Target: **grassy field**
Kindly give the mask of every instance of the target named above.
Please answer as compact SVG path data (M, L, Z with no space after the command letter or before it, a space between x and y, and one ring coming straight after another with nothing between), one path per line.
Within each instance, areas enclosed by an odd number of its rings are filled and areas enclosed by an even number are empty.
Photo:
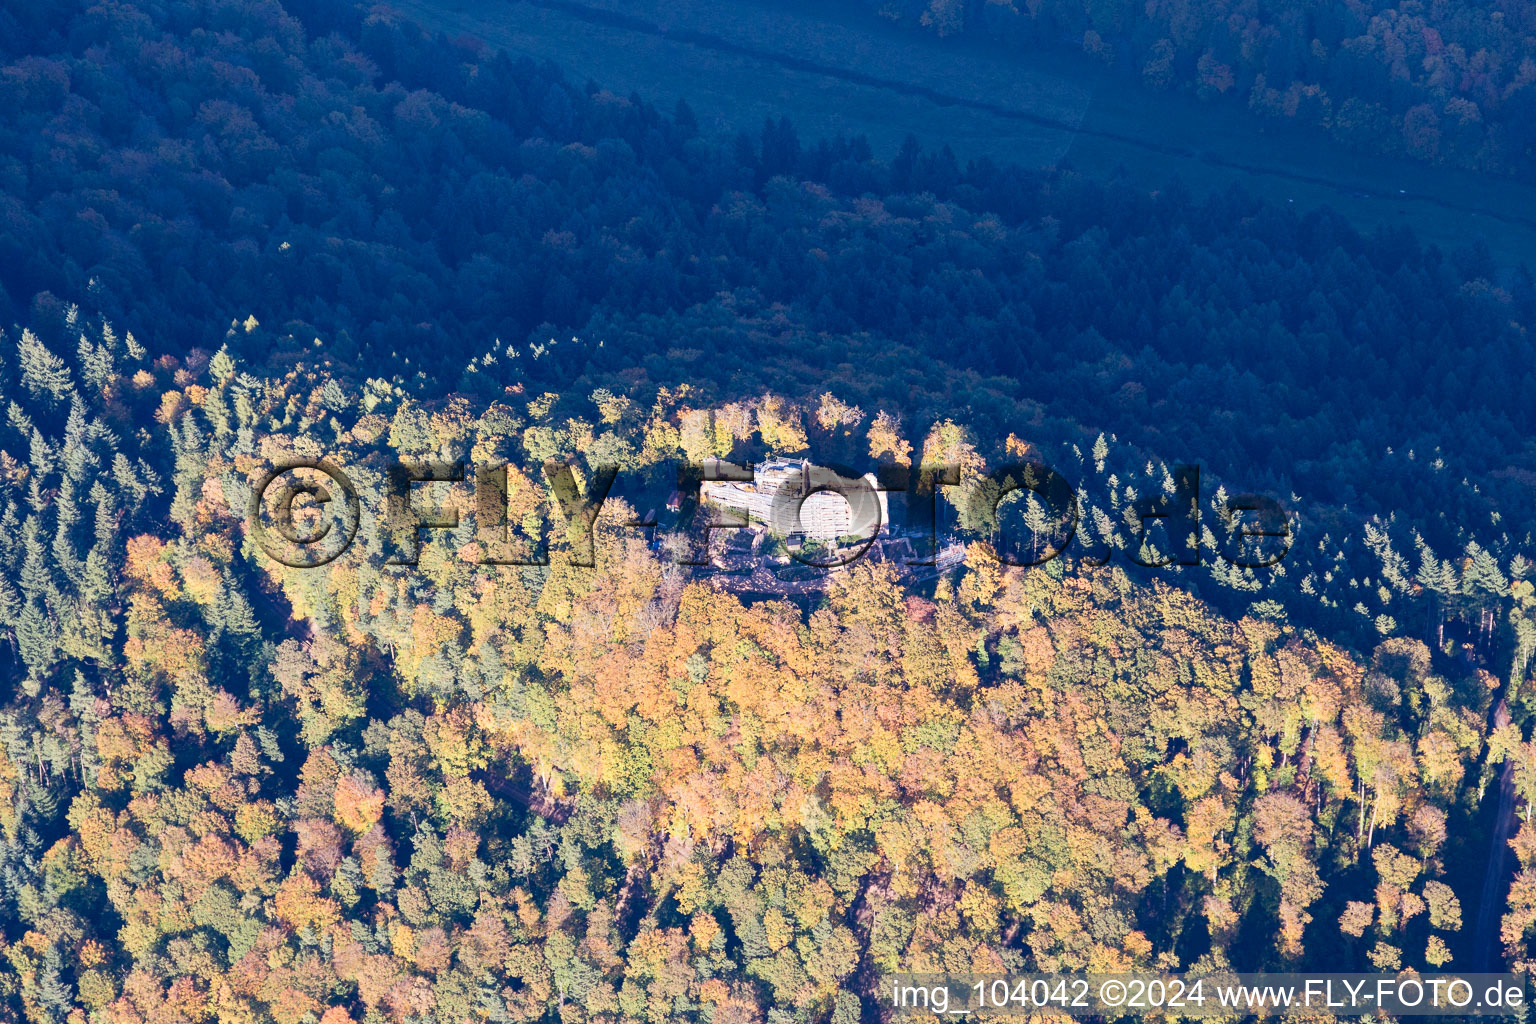
M706 131L757 130L767 116L788 115L804 138L836 133L865 134L878 154L890 155L909 132L930 145L949 144L962 159L984 155L1036 167L1066 162L1098 177L1117 173L1152 190L1176 175L1197 192L1241 184L1252 192L1307 208L1330 205L1366 232L1380 225L1407 224L1426 240L1450 249L1482 236L1502 263L1536 263L1536 188L1518 182L1432 168L1414 162L1346 153L1319 136L1250 116L1239 105L1205 104L1180 96L1154 95L1076 55L1014 55L909 33L855 12L741 0L395 0L394 6L427 25L559 64L578 82L591 80L618 94L638 93L661 106L686 97Z

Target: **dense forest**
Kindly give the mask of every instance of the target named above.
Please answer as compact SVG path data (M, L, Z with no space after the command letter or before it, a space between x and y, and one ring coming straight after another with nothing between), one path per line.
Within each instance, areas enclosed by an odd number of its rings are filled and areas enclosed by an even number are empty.
M1536 171L1536 8L1524 0L1482 3L1465 0L1351 0L1339 3L1274 0L1148 0L862 0L860 5L879 15L946 36L968 31L1024 49L1070 42L1099 60L1133 69L1147 88L1187 90L1207 99L1245 102L1255 114L1322 128L1336 145L1492 172L1528 176Z
M1364 515L1405 516L1442 555L1478 528L1524 541L1529 473L1535 288L1526 270L1501 275L1483 250L1425 251L1403 232L1362 239L1328 211L1297 213L1235 192L1196 201L1174 181L1155 195L1062 172L1041 177L909 146L888 165L873 161L859 139L802 144L786 121L732 141L699 138L686 108L667 118L635 99L572 87L551 70L424 33L387 12L321 8L309 30L274 4L183 5L91 6L70 19L10 10L5 59L1 322L57 322L72 301L126 324L157 354L215 348L232 318L251 318L293 341L286 351L231 350L257 364L322 350L338 368L397 374L426 388L492 396L506 380L562 394L690 384L723 402L774 387L808 397L834 386L848 400L899 408L915 421L959 417L992 446L1026 429L1036 443L1089 445L1102 430L1166 459L1196 460L1241 489L1264 489Z
M436 533L416 566L390 565L378 530L323 569L288 568L260 554L246 516L250 485L269 460L314 453L321 438L365 490L391 460L469 451L484 459L577 456L572 436L649 461L678 456L700 417L782 444L785 430L889 450L891 419L829 401L840 417L814 417L771 395L733 408L698 410L663 392L644 408L597 393L598 424L551 423L554 396L422 403L382 380L354 389L312 364L259 379L222 349L211 359L155 358L104 320L70 311L78 351L66 360L30 330L15 338L21 385L7 396L5 523L24 545L9 553L2 607L15 687L4 713L6 1006L32 1020L166 1021L875 1020L875 981L887 971L1446 965L1469 953L1465 859L1485 852L1464 838L1494 770L1511 763L1524 801L1536 796L1536 751L1511 724L1490 731L1491 675L1439 665L1418 639L1389 638L1358 657L1271 612L1226 619L1176 587L1137 583L1118 568L1006 569L978 541L964 566L922 594L902 590L888 566L861 563L831 579L819 600L744 602L671 564L624 523L635 514L616 501L595 525L597 572L571 566L556 504L513 470L506 519L556 538L550 567L478 565L476 527ZM1502 928L1509 959L1523 964L1536 865L1518 875ZM922 440L921 459L953 443L942 425ZM1523 865L1536 845L1528 824L1514 842Z
M802 140L784 119L732 140L702 136L685 104L668 113L473 43L429 35L385 7L189 1L64 4L0 9L0 523L12 543L0 551L0 1021L70 1022L838 1021L880 1020L874 986L890 971L1482 967L1475 928L1499 787L1508 782L1526 820L1536 797L1532 452L1536 284L1474 246L1446 254L1399 232L1362 238L1330 211L1292 211L1235 191L1212 197L957 160L914 141L883 162L860 139ZM645 503L627 491L582 524L546 489L543 465L614 466L664 498L675 462L775 455L962 471L945 496L966 562L914 585L871 560L783 597L737 594L630 523ZM507 465L506 531L549 542L549 566L488 564L474 517L428 535L419 566L390 565L388 530L369 512L351 549L321 569L286 568L263 551L247 514L253 488L274 463L326 455L375 496L397 458ZM1136 565L1136 507L1173 490L1179 463L1202 467L1197 548L1222 548L1228 495L1258 490L1286 506L1295 544L1273 568ZM1067 554L1040 570L1003 566L990 468L1025 460L1051 465L1074 487L1081 525ZM1511 841L1518 872L1491 907L1494 962L1527 966L1536 913L1536 827L1525 820ZM591 525L596 572L569 557ZM1365 80L1335 93L1383 103Z

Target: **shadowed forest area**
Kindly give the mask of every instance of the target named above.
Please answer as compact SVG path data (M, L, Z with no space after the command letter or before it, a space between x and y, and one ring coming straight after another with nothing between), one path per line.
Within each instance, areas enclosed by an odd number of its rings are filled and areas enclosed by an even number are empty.
M1083 51L1083 26L1053 28L1051 19L989 3L976 5L971 30L944 32L889 5L873 12L860 3L816 4L795 0L587 0L403 0L397 7L431 28L558 64L574 82L595 81L624 96L637 90L654 102L686 98L708 131L755 131L765 117L789 116L806 136L863 135L878 158L889 159L911 133L935 148L948 144L962 161L983 157L1032 168L1066 165L1100 179L1114 178L1150 191L1176 177L1198 197L1234 186L1307 211L1327 204L1366 235L1380 228L1409 227L1424 240L1450 249L1483 238L1502 265L1529 263L1536 251L1533 195L1528 174L1450 158L1449 143L1432 158L1398 144L1376 144L1347 116L1358 104L1336 117L1333 102L1298 80L1280 95L1250 74L1220 90L1197 86L1196 60L1160 60L1155 75L1101 47ZM1377 106L1373 114L1387 134L1399 131L1404 117ZM1441 74L1440 104L1462 97L1445 82L1476 82ZM1283 52L1277 29L1268 29L1265 46ZM1206 25L1193 39L1220 37L1225 30ZM1395 29L1417 41L1406 24Z

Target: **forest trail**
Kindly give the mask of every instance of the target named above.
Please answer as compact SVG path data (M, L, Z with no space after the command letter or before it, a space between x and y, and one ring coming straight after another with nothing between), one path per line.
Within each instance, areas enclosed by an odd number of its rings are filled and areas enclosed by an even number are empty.
M1236 104L1210 105L1177 95L1153 94L1070 54L1032 54L1014 59L994 48L909 33L831 4L816 8L740 0L395 0L392 6L436 30L473 37L511 52L557 63L576 83L590 80L620 96L636 92L664 109L686 97L705 130L757 132L766 117L787 115L806 139L841 133L866 135L878 155L891 156L909 132L930 145L948 144L962 160L976 156L1040 167L1066 161L1097 178L1115 175L1155 190L1176 175L1197 192L1216 192L1238 183L1256 194L1309 209L1330 205L1367 233L1381 226L1408 225L1428 242L1454 248L1482 236L1501 263L1536 262L1536 215L1536 186L1389 158L1344 153L1319 136L1253 117Z
M1510 850L1508 843L1515 818L1515 795L1513 761L1505 762L1498 779L1499 800L1496 820L1490 840L1489 852L1480 899L1474 942L1474 969L1483 972L1497 970L1499 958L1498 939L1501 922L1500 910L1505 902L1500 886L1507 881ZM1511 721L1507 705L1502 699L1494 714L1492 725L1496 728Z

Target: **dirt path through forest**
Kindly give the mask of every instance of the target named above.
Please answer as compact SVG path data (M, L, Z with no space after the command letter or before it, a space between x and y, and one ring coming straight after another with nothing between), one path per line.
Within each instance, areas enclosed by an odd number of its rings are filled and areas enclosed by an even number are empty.
M1497 815L1491 835L1474 936L1474 970L1486 972L1499 969L1500 958L1498 945L1502 911L1506 903L1510 850L1508 843L1515 820L1515 795L1513 762L1506 762L1498 778L1498 802ZM1492 718L1494 729L1511 721L1507 705L1502 699Z

